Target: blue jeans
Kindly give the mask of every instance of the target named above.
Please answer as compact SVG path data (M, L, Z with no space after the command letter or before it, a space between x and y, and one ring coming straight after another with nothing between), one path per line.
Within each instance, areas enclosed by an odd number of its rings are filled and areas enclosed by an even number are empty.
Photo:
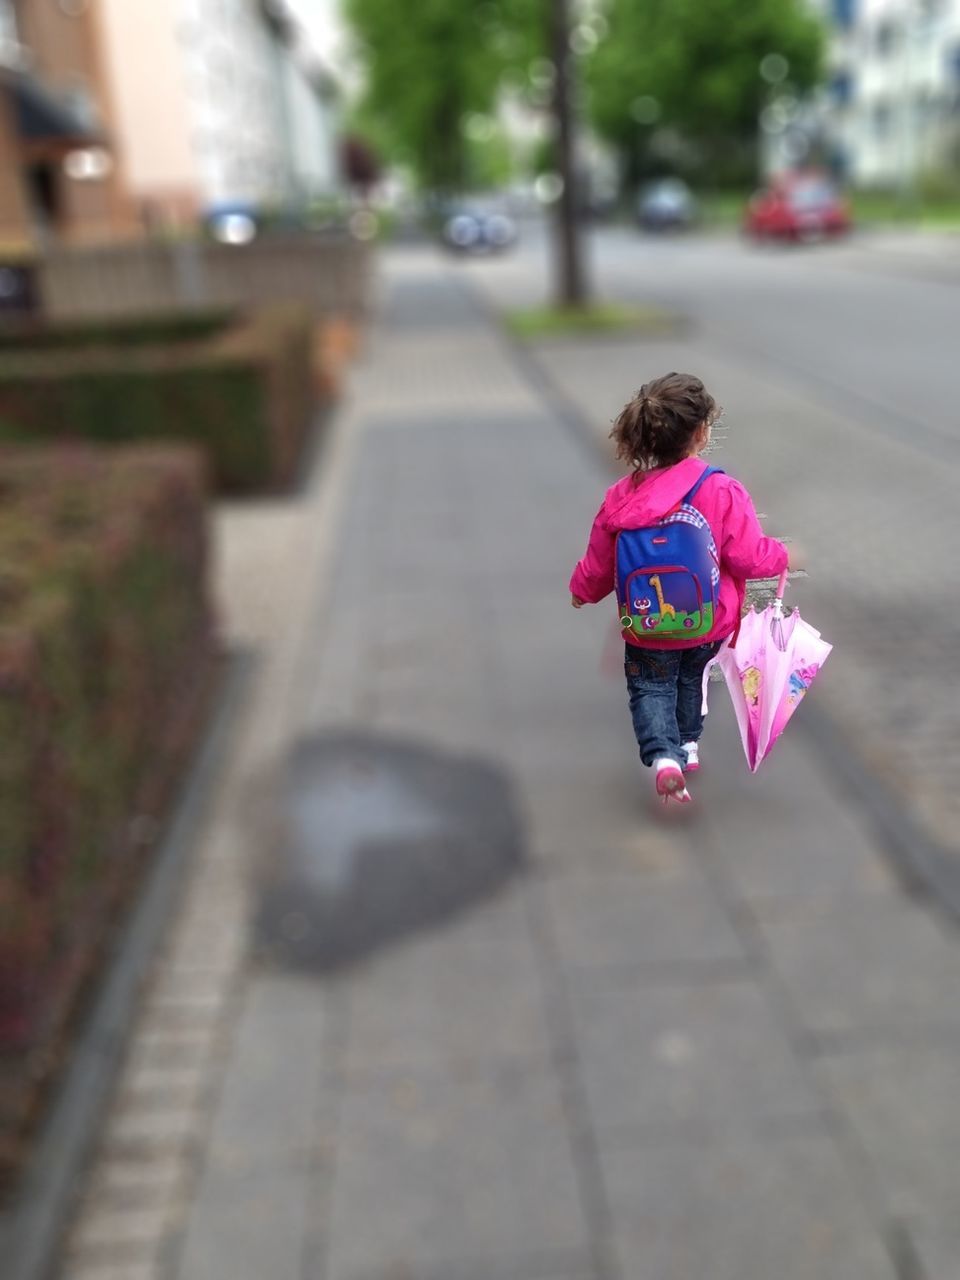
M703 729L702 698L703 672L708 662L718 651L722 642L718 641L686 649L646 649L625 643L625 670L632 721L643 765L650 766L657 757L666 756L685 766L688 760L681 744L699 741Z

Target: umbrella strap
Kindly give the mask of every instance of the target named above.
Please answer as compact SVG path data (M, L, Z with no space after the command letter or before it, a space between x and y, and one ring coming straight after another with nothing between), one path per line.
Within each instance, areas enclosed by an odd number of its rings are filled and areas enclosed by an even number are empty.
M743 602L741 597L741 608L737 615L737 619L735 628L729 638L729 646L731 649L735 648L741 629L743 614L742 612Z

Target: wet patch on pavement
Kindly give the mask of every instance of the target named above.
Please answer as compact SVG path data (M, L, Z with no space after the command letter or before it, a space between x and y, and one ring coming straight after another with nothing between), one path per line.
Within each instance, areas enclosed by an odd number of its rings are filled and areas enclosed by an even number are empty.
M259 955L294 967L327 971L346 966L407 935L436 925L490 896L523 867L525 842L520 810L510 776L487 759L444 753L414 740L337 729L299 741L280 767L258 821L261 852L256 864L255 944Z

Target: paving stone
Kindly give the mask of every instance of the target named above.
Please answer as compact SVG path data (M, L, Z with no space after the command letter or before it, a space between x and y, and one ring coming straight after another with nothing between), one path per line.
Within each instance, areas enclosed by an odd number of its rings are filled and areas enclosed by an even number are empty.
M185 972L171 966L165 969L162 980L156 985L150 994L151 1002L193 1005L217 1008L230 996L234 986L233 973L227 969L217 972L189 970Z
M656 1144L602 1152L602 1161L613 1221L613 1235L623 1277L639 1280L821 1280L895 1280L894 1272L881 1244L880 1234L863 1209L855 1185L828 1137L806 1135L766 1142Z
M923 1280L960 1280L960 1222L955 1212L947 1221L935 1222L920 1220L906 1222L912 1248L921 1268Z
M189 1108L166 1111L141 1108L137 1106L115 1112L108 1125L104 1142L105 1150L111 1154L128 1154L179 1151L196 1142L202 1134L204 1120L203 1113L194 1108Z
M798 725L785 735L755 778L748 777L726 689L714 687L701 752L703 767L692 785L696 803L703 805L712 820L705 826L702 839L705 856L719 858L739 896L761 914L767 904L778 908L795 901L806 911L818 901L828 908L840 896L900 894L887 863L861 816L825 777Z
M345 1067L349 1072L472 1063L515 1058L547 1061L551 1051L544 1011L539 964L518 890L472 918L466 917L437 936L418 939L363 969L347 988L350 1005L350 1031Z
M762 929L775 966L807 1030L818 1033L868 1033L901 1027L919 1028L942 1025L960 1025L960 1007L955 996L960 986L960 942L924 908L901 898L888 901L865 897L804 913L762 919Z
M600 1142L618 1144L640 1141L646 1136L671 1133L705 1137L757 1131L778 1118L808 1117L816 1123L824 1107L795 1057L781 1017L761 988L742 982L658 986L644 983L575 991L574 1004L580 1070L593 1123Z
M288 1280L302 1280L301 1260L308 1223L306 1212L306 1180L300 1170L277 1168L248 1170L240 1174L221 1169L211 1172L202 1180L187 1227L176 1280Z
M165 1280L164 1269L159 1262L132 1262L112 1263L91 1261L87 1262L79 1261L75 1263L68 1263L66 1269L61 1274L61 1280Z
M638 777L634 769L621 766L587 779L562 773L534 778L524 777L521 795L527 815L528 841L531 853L547 874L575 874L592 875L611 871L638 875L645 880L702 881L702 869L688 841L678 840L673 829L643 822L637 806Z
M160 1205L136 1209L128 1207L117 1208L95 1205L85 1215L70 1240L70 1252L75 1258L93 1254L109 1257L110 1251L128 1251L142 1248L144 1261L149 1261L158 1243L177 1221L178 1213L174 1205L169 1202Z
M330 1228L329 1280L352 1280L407 1269L410 1274L444 1274L446 1262L477 1258L478 1274L485 1274L485 1260L548 1251L584 1254L585 1236L562 1102L556 1082L548 1072L517 1067L486 1069L481 1065L474 1071L406 1073L347 1085L343 1099Z
M385 735L409 736L411 726L415 726L418 740L438 750L454 753L469 751L495 756L500 738L500 729L492 712L471 714L451 695L425 700L421 691L405 692L392 689L373 695L365 719L369 727ZM330 716L325 714L324 723L330 723Z
M671 965L720 963L745 960L746 953L724 911L707 886L700 882L651 884L636 876L611 874L606 876L553 878L547 882L546 891L562 963L572 972L617 967L655 970Z
M124 1093L131 1097L136 1096L145 1104L152 1098L161 1099L170 1095L199 1097L207 1084L208 1072L203 1064L186 1064L170 1063L164 1066L140 1065L126 1073L124 1081Z
M151 1068L160 1069L169 1066L184 1066L199 1069L205 1068L217 1050L220 1038L220 1026L208 1024L176 1028L144 1027L134 1036L128 1060L131 1069Z
M98 1161L88 1189L88 1202L117 1208L126 1207L155 1207L159 1204L186 1199L189 1183L189 1172L187 1164L177 1153L167 1153L137 1160L117 1157L102 1159Z
M247 904L241 900L228 907L218 903L214 910L209 904L190 902L175 942L178 954L196 948L228 948L236 945L237 941L245 935Z
M198 1028L202 1030L207 1028L216 1029L224 1017L227 1002L223 999L209 1000L159 999L151 998L144 1004L144 1009L151 1021L152 1028L157 1031Z
M165 971L169 964L169 971L178 975L203 977L207 975L232 978L236 973L243 957L245 939L240 937L213 941L203 938L184 936L163 963Z
M437 1264L420 1264L414 1272L403 1265L388 1265L387 1269L372 1273L366 1269L344 1273L344 1280L387 1280L405 1280L409 1277L419 1280L598 1280L597 1275L585 1258L572 1256L566 1251L532 1251L519 1254L508 1254L487 1250L483 1255L469 1258L447 1259ZM314 1266L308 1261L305 1271L308 1280L323 1280L327 1273L323 1259L319 1256Z
M893 1215L907 1219L915 1216L942 1224L960 1225L960 1116L956 1097L960 1084L960 1035L927 1039L912 1036L893 1046L882 1045L819 1059L814 1066L835 1107L844 1115L886 1196ZM955 1259L960 1264L960 1249Z
M209 1161L218 1168L255 1171L298 1156L302 1158L315 1141L328 1004L323 987L310 980L261 976L252 981L236 1031L208 1143Z
M168 1076L162 1072L143 1072L138 1073L136 1080L129 1084L125 1083L117 1090L117 1107L124 1112L194 1112L202 1109L210 1084L206 1073L186 1073L180 1076Z

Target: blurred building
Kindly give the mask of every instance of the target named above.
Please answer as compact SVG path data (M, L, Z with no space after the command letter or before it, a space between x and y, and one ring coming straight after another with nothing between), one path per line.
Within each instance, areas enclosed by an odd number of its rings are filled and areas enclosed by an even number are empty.
M0 171L0 242L36 242L48 236L75 241L136 234L145 229L185 226L209 208L232 204L284 210L330 193L337 185L336 85L282 0L0 0Z
M829 84L818 114L837 168L857 185L908 186L922 175L956 171L960 165L960 0L817 0L832 26Z
M82 0L0 0L0 243L4 253L23 248L55 232L73 239L130 222L119 173L107 145L102 92L102 70L91 5Z

